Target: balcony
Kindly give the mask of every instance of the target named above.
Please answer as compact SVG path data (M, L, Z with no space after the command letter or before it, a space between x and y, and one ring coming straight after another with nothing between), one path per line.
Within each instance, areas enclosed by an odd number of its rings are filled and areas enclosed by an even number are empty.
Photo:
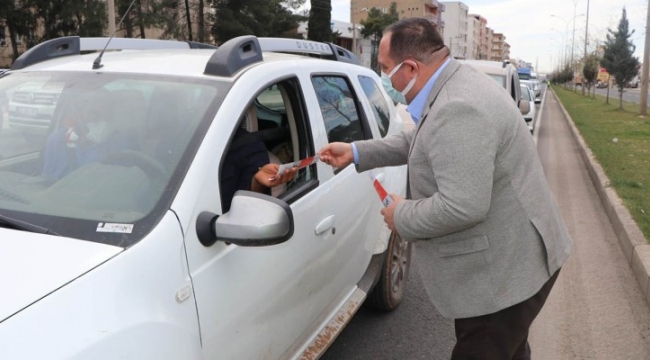
M430 14L425 14L424 17L427 20L435 24L438 24L438 17L436 15Z

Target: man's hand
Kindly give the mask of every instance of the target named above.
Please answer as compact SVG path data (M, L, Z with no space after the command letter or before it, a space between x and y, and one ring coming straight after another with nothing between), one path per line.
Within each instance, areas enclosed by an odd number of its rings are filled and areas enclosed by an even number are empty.
M336 168L342 168L353 162L354 158L352 147L352 145L348 143L338 142L333 142L323 147L319 152L320 160Z
M253 178L251 186L251 190L257 192L264 192L268 188L274 187L283 184L292 180L298 170L297 168L293 168L284 172L283 174L278 174L279 165L270 163L260 168Z
M395 194L390 194L394 201L388 206L382 209L381 213L384 218L384 221L388 226L391 231L397 232L394 221L394 215L395 209L398 203L405 199Z

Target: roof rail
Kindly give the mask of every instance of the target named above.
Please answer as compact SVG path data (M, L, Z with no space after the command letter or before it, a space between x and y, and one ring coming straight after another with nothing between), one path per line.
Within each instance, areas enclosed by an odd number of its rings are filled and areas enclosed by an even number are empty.
M65 37L49 40L31 48L16 59L11 68L13 70L21 69L36 63L47 60L59 57L80 54L80 44L79 37L74 36L72 37Z
M21 69L40 62L60 57L72 55L78 55L83 51L101 51L106 45L110 38L98 37L82 38L75 36L58 38L46 41L31 48L17 59L12 66L12 70ZM212 45L189 41L185 42L173 40L139 39L126 38L113 38L105 49L108 50L135 50L158 49L216 49L217 47Z
M262 52L258 38L252 35L246 35L231 39L220 46L211 57L205 67L204 74L230 77L246 66L263 60Z
M350 51L339 46L329 43L324 43L307 40L280 38L258 38L252 35L238 37L225 42L213 55L208 62L205 69L204 74L229 77L232 76L243 68L249 65L263 60L262 52L277 52L297 54L305 54L316 55L322 58L345 62L353 64L359 64L357 57Z
M319 55L323 58L355 64L359 64L357 57L353 53L346 49L331 43L325 43L308 40L298 39L276 38L259 38L260 43L263 51L282 52L286 53Z
M205 74L230 77L246 66L263 60L262 51L315 55L323 58L355 64L359 64L357 57L350 51L334 44L298 39L272 38L258 38L252 35L248 35L231 39L218 48L212 45L188 41L122 38L112 38L105 50L136 50L159 49L217 49L206 65ZM14 63L11 69L18 70L43 61L65 56L78 55L83 51L99 51L103 50L110 38L81 38L77 36L68 36L49 40L35 46L20 56Z

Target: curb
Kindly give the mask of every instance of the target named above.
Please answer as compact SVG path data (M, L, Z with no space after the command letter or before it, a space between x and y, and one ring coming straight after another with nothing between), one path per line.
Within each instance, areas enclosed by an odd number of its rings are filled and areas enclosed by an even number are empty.
M590 177L602 202L608 217L619 240L620 245L637 281L640 290L646 302L650 307L650 245L627 209L613 188L609 187L609 180L602 168L580 134L572 119L558 98L558 101L574 141L578 145L580 154L587 168Z

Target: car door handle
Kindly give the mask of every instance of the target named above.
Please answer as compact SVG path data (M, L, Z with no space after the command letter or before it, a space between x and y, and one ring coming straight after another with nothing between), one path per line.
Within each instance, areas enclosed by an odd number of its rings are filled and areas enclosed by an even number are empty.
M315 230L315 234L318 235L323 233L327 231L334 226L335 215L330 215L322 220L316 225Z

